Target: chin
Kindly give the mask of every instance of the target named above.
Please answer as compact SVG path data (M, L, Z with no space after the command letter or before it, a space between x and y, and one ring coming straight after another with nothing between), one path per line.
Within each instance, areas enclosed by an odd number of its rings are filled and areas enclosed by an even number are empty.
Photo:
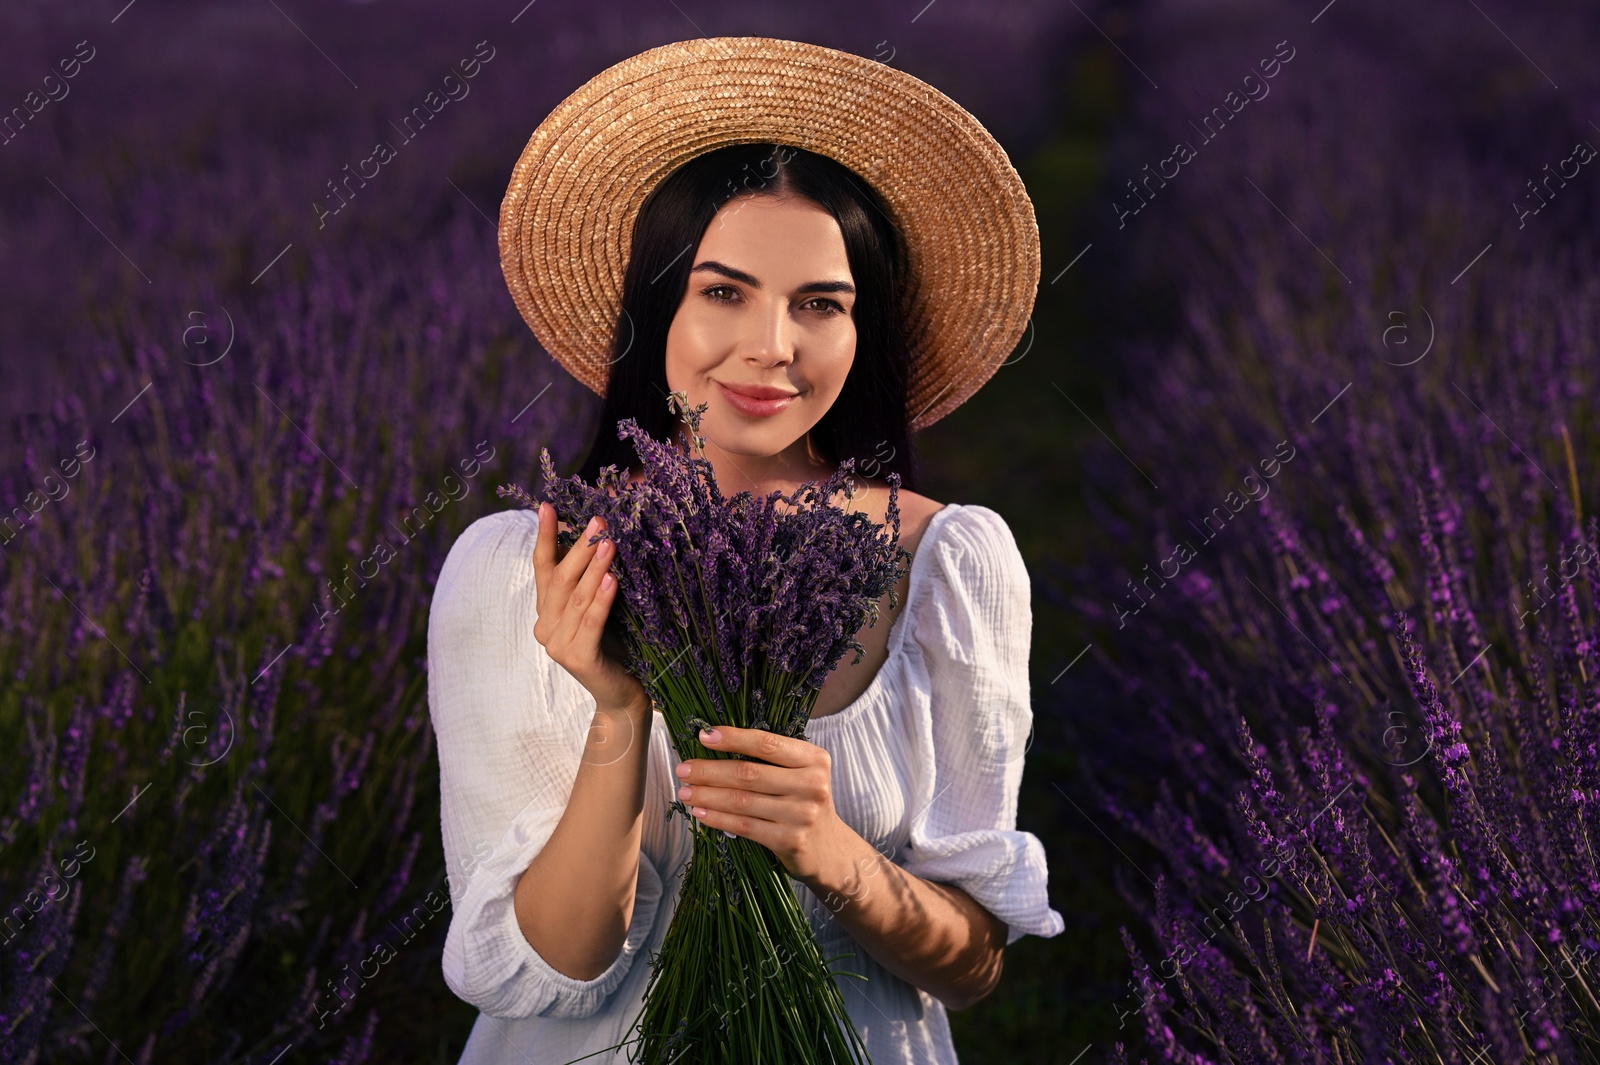
M778 455L797 438L791 438L789 434L774 432L767 428L760 432L704 434L709 450L713 445L722 452L735 456L764 459Z

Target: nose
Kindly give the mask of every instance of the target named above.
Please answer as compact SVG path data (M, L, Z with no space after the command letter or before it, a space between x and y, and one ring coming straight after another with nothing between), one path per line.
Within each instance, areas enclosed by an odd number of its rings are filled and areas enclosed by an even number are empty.
M745 329L741 341L740 355L749 362L764 367L787 364L794 359L795 336L786 301L779 299L761 300L755 313L745 316Z

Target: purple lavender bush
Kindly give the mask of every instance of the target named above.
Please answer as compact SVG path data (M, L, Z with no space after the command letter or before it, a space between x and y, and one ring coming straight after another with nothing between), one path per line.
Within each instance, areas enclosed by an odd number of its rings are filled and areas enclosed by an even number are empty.
M1592 97L1594 74L1551 4L1533 5L1513 36L1536 36L1564 91L1558 94L1491 27L1406 5L1368 16L1351 11L1313 38L1301 23L1176 25L1150 39L1176 92L1146 95L1137 127L1112 158L1132 162L1222 100L1235 74L1289 36L1298 50L1265 98L1250 103L1119 231L1114 204L1105 225L1137 289L1173 309L1147 332L1125 319L1126 385L1108 428L1128 457L1107 449L1087 463L1102 518L1132 546L1123 565L1069 576L1079 589L1055 598L1094 623L1098 667L1076 675L1062 700L1092 758L1079 791L1128 850L1113 874L1144 927L1121 930L1131 969L1125 995L1105 1024L1114 1061L1225 1062L1590 1062L1600 1060L1600 872L1593 832L1600 770L1600 504L1596 374L1594 196L1559 189L1536 217L1508 206L1546 162L1578 160L1587 137L1576 101ZM1391 161L1427 158L1426 182Z
M452 277L493 293L492 239L463 216L447 227L459 243L409 250L405 269L347 256L340 285L299 290L234 318L240 334L227 357L207 367L151 324L131 323L126 346L108 338L90 348L80 390L59 398L6 478L7 519L0 564L0 654L7 682L0 694L0 733L18 757L7 760L0 872L0 1061L101 1060L112 1041L134 1061L268 1061L288 1046L364 1060L380 1013L394 1046L432 1035L439 1013L404 1039L406 1007L420 995L450 1002L436 965L449 905L437 845L437 771L425 706L426 601L454 534L482 511L493 470L531 458L525 441L507 432L505 402L485 403L470 379L514 372L509 323L491 306L442 311L415 293L431 277ZM152 386L113 422L146 381ZM280 315L299 323L285 338Z

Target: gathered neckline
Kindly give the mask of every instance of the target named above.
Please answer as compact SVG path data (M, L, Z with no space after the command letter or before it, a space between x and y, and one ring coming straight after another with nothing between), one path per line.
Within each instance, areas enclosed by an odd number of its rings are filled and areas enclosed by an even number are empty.
M805 728L808 733L821 724L825 733L836 719L857 715L880 687L887 682L885 678L891 665L896 663L908 638L905 622L919 587L927 579L922 575L926 568L922 561L926 550L935 536L936 528L949 513L961 505L947 502L931 517L912 559L906 599L892 620L887 642L887 655L867 687L855 700L831 713L809 719Z

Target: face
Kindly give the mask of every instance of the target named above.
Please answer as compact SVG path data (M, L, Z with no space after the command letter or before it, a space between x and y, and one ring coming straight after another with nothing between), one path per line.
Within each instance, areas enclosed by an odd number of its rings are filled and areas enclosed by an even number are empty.
M690 406L707 403L700 427L709 459L725 496L744 490L760 492L826 476L810 464L804 435L823 417L841 391L855 356L854 287L842 236L833 217L816 204L797 197L737 196L718 211L695 250L687 287L667 335L665 368L669 389L687 391ZM766 388L787 397L777 402L751 401L733 393Z

